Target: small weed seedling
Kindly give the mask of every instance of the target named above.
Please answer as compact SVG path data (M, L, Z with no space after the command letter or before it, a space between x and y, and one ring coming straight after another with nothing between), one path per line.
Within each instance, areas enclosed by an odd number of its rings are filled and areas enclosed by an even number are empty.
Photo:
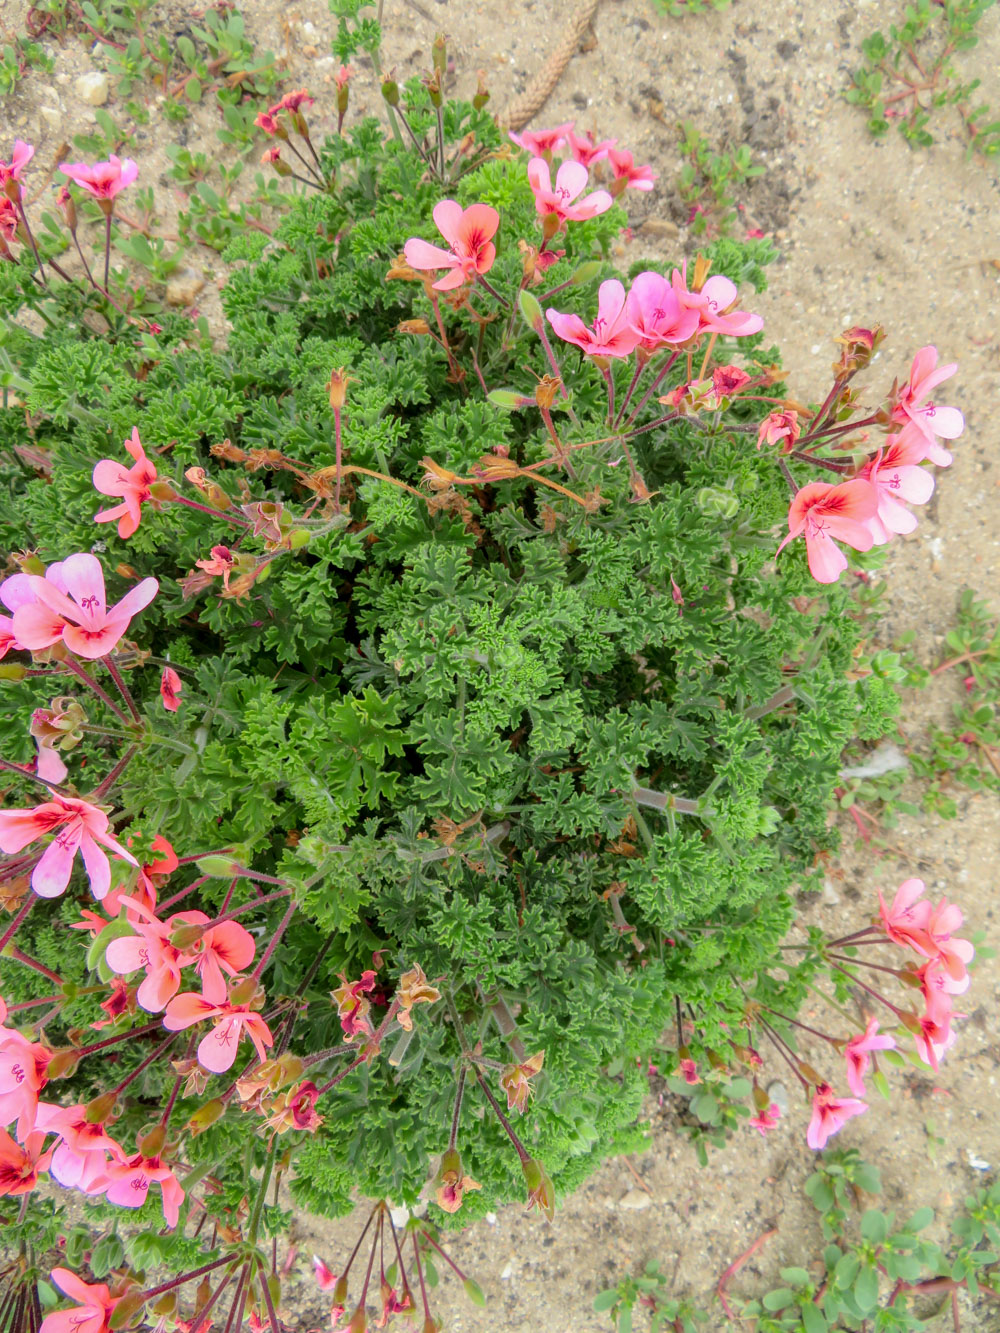
M735 203L732 191L748 180L764 173L765 167L753 164L749 148L744 144L734 151L713 151L707 138L688 120L679 125L682 151L687 159L678 178L680 198L689 206L688 224L695 236L717 237L730 234L737 216Z

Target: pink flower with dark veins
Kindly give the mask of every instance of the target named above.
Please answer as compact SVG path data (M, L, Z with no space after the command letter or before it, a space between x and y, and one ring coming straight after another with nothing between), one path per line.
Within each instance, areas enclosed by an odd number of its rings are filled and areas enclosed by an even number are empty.
M554 214L558 221L557 230L562 229L567 221L583 221L602 214L612 206L612 196L605 190L596 190L587 195L578 203L574 203L588 185L588 170L577 161L563 161L557 172L555 186L552 185L549 165L542 157L534 157L528 165L528 176L535 198L536 212L542 219Z
M55 586L49 569L45 577L29 576L36 602L18 607L13 616L13 630L22 645L32 651L50 646L60 638L71 652L84 659L97 659L110 653L128 628L132 618L152 601L159 589L156 578L145 578L111 608L106 606L104 576L100 562L90 553L73 554L60 564L58 573L66 592Z
M819 1085L814 1095L812 1116L807 1133L807 1145L815 1150L822 1150L830 1137L839 1132L847 1120L862 1113L868 1109L866 1104L854 1098L838 1098L834 1096L832 1087L826 1083Z
M83 800L53 793L52 800L30 809L0 811L0 851L10 854L16 853L46 834L55 833L53 840L42 854L32 874L31 887L38 896L50 898L60 896L67 886L75 856L79 849L94 897L101 901L110 889L110 864L104 846L133 865L139 864L135 858L108 833L109 819L104 810Z
M92 480L95 487L102 494L123 499L122 504L97 512L95 522L102 523L118 520L118 536L123 539L129 538L139 527L142 505L151 499L151 487L157 478L157 469L146 457L137 428L133 428L131 438L124 442L124 447L135 461L130 468L110 459L102 459L94 465Z
M620 281L613 279L602 282L599 289L598 314L591 327L586 326L578 315L559 312L551 307L546 312L546 317L559 337L581 348L587 356L621 358L628 356L640 342L640 333L629 323L624 286Z
M875 1017L868 1022L864 1033L851 1038L847 1043L844 1051L847 1068L847 1080L851 1091L860 1098L867 1094L863 1080L871 1062L870 1053L876 1050L895 1049L895 1040L889 1035L877 1035L879 1024Z
M122 190L134 182L138 174L138 165L131 159L122 160L112 153L107 162L100 162L91 166L81 163L60 163L58 169L100 201L113 199Z
M498 211L486 204L474 204L464 210L453 200L441 200L433 210L434 223L452 248L445 250L419 238L411 238L405 243L404 252L408 265L417 270L451 269L447 275L431 285L437 290L450 290L474 279L476 274L486 274L496 259L496 248L492 241L500 222Z
M920 349L915 355L908 380L897 392L892 411L892 421L902 424L913 422L925 438L925 457L939 466L949 466L953 456L939 444L938 437L948 440L956 439L965 429L964 415L956 408L924 401L938 385L955 374L958 363L951 363L937 367L937 347L929 345Z
M877 545L885 545L892 535L912 532L917 526L917 516L903 503L924 504L930 499L935 487L934 476L919 464L926 455L926 440L917 428L909 424L897 435L890 435L883 446L858 473L859 478L872 482L878 494L877 514L866 522Z
M840 540L860 551L868 551L875 542L867 523L876 514L878 498L875 488L869 481L857 479L836 485L817 482L804 485L792 500L788 517L789 532L778 548L778 553L792 540L800 535L805 537L809 569L815 579L822 583L834 583L847 565L847 560L835 542Z
M515 143L533 156L541 157L557 150L565 144L574 127L575 122L568 122L548 130L529 131L525 130L520 133L509 132L509 138Z

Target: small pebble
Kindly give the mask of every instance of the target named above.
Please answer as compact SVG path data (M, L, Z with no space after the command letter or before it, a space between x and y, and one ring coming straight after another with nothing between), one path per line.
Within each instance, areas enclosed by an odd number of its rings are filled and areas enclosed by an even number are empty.
M650 1207L652 1201L650 1195L638 1189L632 1189L619 1201L619 1209L634 1211L641 1211Z
M789 1105L788 1092L786 1087L781 1081L774 1081L767 1086L766 1091L767 1095L771 1102L777 1106L783 1116L787 1115L789 1110Z
M102 106L108 101L109 87L108 75L101 71L90 71L78 77L75 81L74 87L77 94L86 104L93 106Z

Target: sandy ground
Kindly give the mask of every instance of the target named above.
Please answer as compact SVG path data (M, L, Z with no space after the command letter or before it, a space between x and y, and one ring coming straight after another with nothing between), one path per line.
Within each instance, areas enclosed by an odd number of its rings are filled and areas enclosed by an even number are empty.
M1000 225L996 161L967 160L957 115L939 112L935 147L915 152L894 132L881 142L868 137L862 115L840 98L864 36L900 17L902 3L739 0L726 12L670 20L645 0L601 0L593 27L535 125L569 120L618 140L661 173L654 193L627 199L635 229L620 253L624 265L649 255L679 259L694 251L672 185L680 165L676 121L690 117L717 145L747 143L767 173L742 192L746 224L771 233L781 252L768 293L754 302L783 353L792 391L804 400L824 395L835 334L852 324L884 323L890 334L867 379L874 402L894 375L905 376L913 351L930 342L961 368L943 398L966 413L967 430L915 534L899 540L883 576L890 586L883 640L915 629L920 660L938 662L961 588L972 585L1000 612L1000 542L995 526L1000 489ZM491 1303L485 1313L470 1306L455 1282L445 1282L434 1307L451 1333L589 1333L610 1326L590 1309L593 1294L654 1258L674 1277L674 1292L708 1302L717 1277L764 1231L779 1229L733 1281L732 1294L750 1297L786 1263L809 1264L822 1247L814 1212L801 1191L814 1160L804 1141L807 1110L793 1101L787 1124L765 1141L747 1131L703 1171L675 1127L671 1111L651 1095L648 1107L649 1150L632 1161L647 1194L620 1160L611 1162L576 1196L562 1201L552 1227L512 1206L450 1242L456 1261L478 1278ZM996 1072L1000 1043L995 962L976 973L959 1042L936 1077L896 1077L894 1098L845 1128L839 1143L856 1146L883 1171L885 1205L905 1214L928 1202L945 1218L1000 1167ZM993 936L1000 815L995 797L960 795L957 820L905 820L892 838L901 855L858 853L845 826L847 851L825 895L805 908L809 918L839 932L860 925L871 911L876 889L915 874L962 905L973 927ZM385 0L384 64L405 77L426 67L436 31L448 33L457 90L470 94L482 68L499 109L534 76L577 6L567 0L511 0L505 5L444 0ZM3 131L33 140L46 170L94 115L75 95L78 74L101 65L101 55L72 40L46 43L57 61L53 74L31 72L0 108ZM287 6L244 0L248 32L287 63L287 87L307 86L320 99L312 121L321 132L334 126L330 15L319 0ZM176 140L216 155L215 114L207 105L180 132L157 115L156 94L146 89L153 117L131 148L168 219L174 207L163 148ZM304 1258L318 1249L336 1272L353 1243L358 1223L297 1217L294 1236ZM1000 105L1000 8L980 23L981 46L961 59L963 78L983 77L982 99ZM918 744L929 720L946 721L961 688L956 675L907 700L902 731ZM303 1264L304 1281L287 1293L293 1320L301 1329L329 1324ZM198 305L212 317L222 265L205 250L193 258L208 280ZM371 68L353 85L351 115L379 107ZM26 4L0 1L0 41L22 26ZM172 31L191 21L187 6L167 0L153 12ZM989 1329L995 1317L963 1300L966 1328ZM113 93L107 110L123 119L122 102ZM717 1305L710 1328L724 1324Z

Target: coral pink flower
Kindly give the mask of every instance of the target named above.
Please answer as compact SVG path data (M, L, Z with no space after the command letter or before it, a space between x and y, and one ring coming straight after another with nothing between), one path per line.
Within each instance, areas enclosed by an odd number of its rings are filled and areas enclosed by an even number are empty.
M113 888L102 902L103 910L111 917L117 916L120 909L120 899L127 897L151 912L155 911L158 890L152 876L165 879L178 867L179 861L170 842L161 835L157 835L151 842L151 851L157 854L156 859L140 866L135 888L130 892L124 887ZM130 924L134 924L131 906L126 908L126 916ZM128 847L132 848L132 837L128 841Z
M474 204L464 210L453 200L442 200L433 209L434 222L451 247L448 251L418 238L409 238L404 247L405 260L413 269L424 270L447 268L453 270L432 285L437 290L450 290L474 279L476 274L485 274L492 267L496 257L496 248L492 241L499 225L499 213L487 204Z
M281 131L283 137L287 138L287 133L280 126L273 113L269 112L260 112L255 119L255 125L270 136L276 136Z
M110 1333L110 1317L121 1298L111 1298L109 1288L104 1284L86 1284L75 1274L67 1269L56 1267L51 1272L51 1277L56 1286L77 1305L77 1309L58 1311L47 1315L41 1324L39 1333Z
M573 160L579 163L589 170L591 165L606 158L610 150L615 147L617 140L613 139L606 140L595 144L591 134L578 135L569 129L566 138Z
M231 550L223 545L212 546L210 553L210 559L195 561L196 566L211 575L222 575L224 588L228 590L230 576L235 562Z
M159 589L156 578L146 578L133 588L111 609L106 606L104 576L100 562L90 553L73 554L60 564L58 573L67 591L61 592L49 577L29 576L36 603L21 606L14 612L14 633L24 646L32 650L48 647L61 637L66 646L77 655L88 660L107 656L127 630L131 619L151 602ZM56 633L51 612L55 612L61 629Z
M87 1192L104 1194L108 1201L121 1207L138 1208L145 1203L150 1185L154 1183L160 1184L164 1219L169 1228L176 1227L185 1194L174 1174L158 1157L145 1157L140 1153L123 1161L109 1161L100 1176L91 1182Z
M772 1103L749 1120L749 1125L759 1131L764 1138L767 1133L776 1126L781 1114L780 1109L777 1105Z
M652 190L654 183L658 177L649 165L638 167L634 166L633 155L630 151L610 148L608 152L608 159L612 167L616 181L625 180L625 186L646 191Z
M102 459L94 466L92 479L95 488L105 495L123 498L123 503L112 508L99 511L95 516L95 522L102 523L118 520L118 536L127 540L137 529L140 522L141 505L151 499L150 487L157 477L157 469L146 457L137 428L133 428L131 438L124 442L124 447L135 461L132 467L127 469L121 464L109 459Z
M629 323L626 308L626 298L623 284L615 279L602 282L599 289L598 316L589 329L577 315L561 313L550 307L545 313L558 337L579 347L589 356L622 358L630 354L640 342L640 335Z
M10 179L18 180L21 172L33 156L35 151L34 147L16 138L10 164L0 159L0 194L6 181Z
M834 539L842 541L860 551L868 551L875 541L866 522L876 514L878 495L873 485L865 480L853 480L842 484L809 483L798 491L791 504L788 518L789 532L778 548L778 553L793 539L804 533L810 572L821 583L834 583L849 562L836 545Z
M194 962L193 950L180 950L170 943L171 934L182 925L205 925L211 919L201 911L178 912L164 923L135 899L120 894L119 903L127 907L136 934L117 938L108 944L105 954L107 965L115 973L126 975L145 968L146 975L137 991L137 1001L142 1008L151 1013L161 1012L180 988L182 968Z
M283 110L298 112L303 105L313 106L316 100L303 88L286 94L273 106L268 109L273 116Z
M102 809L83 800L53 794L53 799L29 810L0 811L0 851L16 853L47 833L60 830L42 855L32 874L31 887L41 897L58 897L67 887L76 851L80 851L94 897L100 901L110 889L110 862L100 843L133 865L137 864L135 858L108 834L109 818Z
M88 1192L92 1183L102 1172L109 1156L118 1161L124 1160L125 1155L119 1144L109 1136L104 1125L88 1122L86 1118L86 1108L82 1103L65 1107L39 1101L35 1124L37 1129L45 1133L58 1135L61 1141L54 1149L50 1167L51 1176L66 1188L78 1188Z
M878 892L882 925L890 939L897 944L910 948L928 958L934 957L936 950L927 929L933 906L927 900L919 901L926 890L924 881L911 877L899 886L891 905L887 907L880 889Z
M682 306L671 284L660 274L647 270L637 275L626 299L626 318L630 326L640 337L639 346L650 354L665 346L677 346L684 343L697 332L699 325L698 311Z
M866 1091L863 1080L870 1063L870 1052L878 1050L895 1049L895 1043L892 1037L887 1035L878 1036L878 1019L872 1018L868 1023L864 1033L851 1038L847 1043L844 1051L847 1069L847 1080L851 1091L858 1097L863 1097Z
M939 466L948 466L952 461L952 455L938 443L938 437L949 440L955 439L963 432L965 423L962 413L954 407L939 407L929 402L919 406L937 386L957 371L957 362L937 367L937 348L929 344L918 351L913 360L909 379L898 392L892 414L892 420L900 423L913 422L925 438L926 457Z
M169 1002L163 1022L168 1031L179 1031L207 1018L216 1020L210 1033L201 1040L198 1049L198 1060L202 1067L214 1073L222 1073L230 1069L235 1060L240 1037L245 1034L251 1041L261 1062L266 1059L265 1047L273 1045L273 1036L259 1013L252 1012L248 1005L234 1005L228 1001L224 985L216 991L206 980L204 996L189 992L178 995Z
M924 1014L920 1020L921 1031L915 1035L915 1045L920 1056L934 1071L938 1071L940 1058L955 1042L957 1038L950 1025L951 1012L937 1012Z
M321 1290L325 1291L334 1289L338 1280L338 1275L333 1273L319 1256L313 1255L313 1261L314 1275Z
M765 417L760 426L757 439L757 450L763 445L781 445L781 453L791 452L800 433L797 411L792 410L772 412Z
M53 1150L42 1151L46 1133L36 1129L25 1137L23 1146L16 1143L5 1130L0 1129L0 1195L21 1195L31 1192L36 1186L39 1172L48 1169Z
M0 1124L6 1125L17 1119L16 1136L22 1143L34 1128L38 1107L38 1094L48 1081L46 1071L52 1054L39 1043L31 1043L18 1032L3 1028L0 1032Z
M886 443L859 472L858 476L874 485L878 494L878 511L867 523L876 544L884 545L893 533L909 533L917 527L917 517L901 501L922 504L929 500L935 485L933 475L919 464L926 455L926 441L916 428L908 425L900 434L888 437Z
M959 908L943 899L932 911L927 921L927 931L937 951L937 962L957 989L951 993L962 993L968 986L967 964L974 958L974 948L969 941L953 937L953 932L961 926L963 918Z
M605 190L595 190L577 203L573 203L588 185L588 170L578 162L570 161L562 163L557 172L555 187L553 188L548 164L542 157L534 157L528 165L528 178L535 197L536 213L543 218L553 214L558 218L557 231L568 221L580 221L589 219L607 211L613 204L612 196Z
M164 708L168 711L177 712L180 704L180 698L183 688L181 678L173 668L165 666L161 675L160 692Z
M763 319L759 315L734 309L738 294L735 284L723 275L710 276L698 292L689 291L686 286L686 269L680 272L673 270L671 281L681 305L695 309L699 312L699 330L739 337L757 333L763 326Z
M525 131L519 134L509 131L509 138L520 147L534 156L541 157L557 150L565 144L574 127L575 122L568 122L549 130Z
M696 1063L692 1058L689 1057L680 1059L679 1067L679 1071L688 1085L694 1086L700 1084L701 1080L697 1070Z
M815 1150L824 1149L829 1138L838 1132L847 1120L862 1113L868 1109L865 1103L853 1098L835 1098L831 1085L824 1083L819 1086L814 1094L812 1116L807 1133L807 1145Z
M99 200L112 200L122 190L134 182L138 174L138 166L132 159L121 160L113 153L107 162L100 162L91 166L81 163L61 163L58 169L82 188L86 190Z

